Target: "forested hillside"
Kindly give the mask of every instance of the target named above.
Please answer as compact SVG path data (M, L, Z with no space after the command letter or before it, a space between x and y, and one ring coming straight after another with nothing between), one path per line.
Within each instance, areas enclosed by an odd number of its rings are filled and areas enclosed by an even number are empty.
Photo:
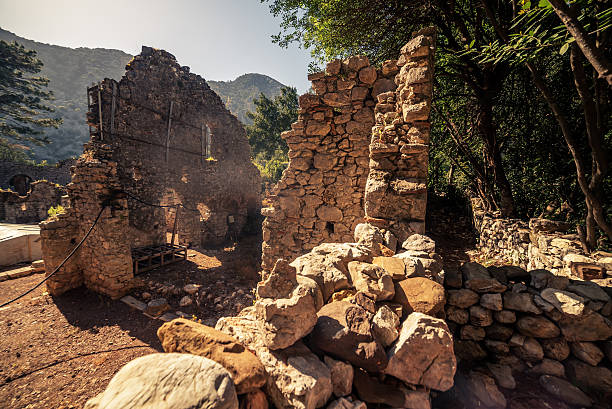
M85 113L87 109L86 87L105 78L120 79L125 70L125 66L133 56L120 50L97 48L93 49L81 47L76 49L37 42L20 37L8 31L0 29L0 39L9 42L15 41L27 48L37 52L37 56L44 64L41 74L49 79L49 88L54 94L55 115L63 118L63 124L57 129L51 128L45 129L45 133L52 142L43 146L28 145L33 158L38 161L45 160L53 162L73 156L78 156L82 151L82 145L88 141L87 127L85 123ZM243 122L248 122L245 112L254 110L253 100L262 93L271 98L280 94L281 83L267 76L260 74L245 74L232 81L207 81L213 90L218 93L228 108L233 113ZM206 73L200 73L204 78Z

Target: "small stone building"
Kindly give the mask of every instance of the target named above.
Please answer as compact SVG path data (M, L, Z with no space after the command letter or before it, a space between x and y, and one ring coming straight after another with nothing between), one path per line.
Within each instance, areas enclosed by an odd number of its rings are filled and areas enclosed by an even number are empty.
M65 214L41 224L42 245L47 273L51 272L87 232L102 208L106 205L92 234L79 251L46 285L52 294L58 294L82 284L112 297L118 297L129 291L133 277L132 248L164 244L173 228L178 204L177 236L180 244L197 246L221 243L229 237L239 234L249 219L257 217L260 210L260 175L250 159L251 152L243 127L201 77L180 66L172 55L162 50L143 47L142 52L127 65L126 73L119 82L109 79L88 90L89 110L87 117L92 138L73 170L71 183L66 186L70 203Z

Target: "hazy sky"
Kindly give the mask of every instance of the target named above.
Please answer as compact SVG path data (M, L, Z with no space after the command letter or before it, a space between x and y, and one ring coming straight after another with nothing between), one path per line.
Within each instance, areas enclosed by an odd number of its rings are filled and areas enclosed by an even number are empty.
M269 13L267 4L262 4L257 0L0 0L0 27L31 40L71 47L110 48L119 49L131 54L139 54L142 45L165 49L176 56L179 63L190 67L191 71L211 80L231 80L242 74L256 72L271 76L284 84L297 87L302 94L311 86L306 77L308 64L310 60L309 53L294 46L285 50L271 42L270 36L279 32L279 21Z

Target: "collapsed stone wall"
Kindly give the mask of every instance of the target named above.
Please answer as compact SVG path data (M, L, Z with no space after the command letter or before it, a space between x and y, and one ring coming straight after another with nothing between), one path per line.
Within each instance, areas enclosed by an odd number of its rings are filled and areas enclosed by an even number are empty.
M485 211L480 199L475 198L471 200L474 225L479 234L478 248L485 256L503 260L529 270L540 269L546 269L558 275L586 278L603 278L607 275L612 277L612 257L609 253L599 252L587 254L583 251L578 235L567 233L571 226L565 223L544 219L534 218L527 222L517 219L507 219L495 216Z
M25 163L15 162L4 160L0 160L0 188L5 189L10 189L14 186L11 181L15 175L26 175L33 181L42 180L46 180L63 186L70 182L70 168L77 161L73 159L68 159L59 162L53 165L34 165Z
M454 336L454 348L461 369L455 379L457 397L468 407L505 408L507 403L501 390L512 390L517 386L514 376L530 377L549 393L571 405L589 407L594 403L609 404L612 400L612 278L587 281L570 279L542 269L528 271L517 266L487 267L471 262L463 265L460 271L445 273L446 303L445 311L447 323Z
M180 66L172 54L144 46L142 52L126 66L126 73L118 83L106 78L99 86L88 90L90 106L87 116L93 137L74 168L72 181L67 187L70 205L66 213L41 225L42 246L47 272L52 271L92 224L103 205L108 205L91 236L74 259L47 283L52 294L58 294L83 283L94 290L116 297L127 293L133 276L131 250L136 247L166 244L168 233L172 230L176 213L173 206L180 204L177 226L178 243L186 245L214 245L240 233L249 219L259 213L260 175L250 160L251 151L243 127L201 77Z
M62 197L66 192L65 188L49 181L43 180L32 183L29 191L25 196L21 196L17 193L10 190L6 190L0 189L0 222L26 224L38 223L48 217L48 210L52 207L57 206L62 204Z
M384 225L393 224L393 229L403 241L411 232L424 233L429 128L428 119L431 100L433 65L433 32L423 31L402 49L399 59L386 61L379 70L371 66L366 56L357 56L330 62L324 72L309 75L315 94L301 95L298 120L283 136L289 147L290 164L271 194L272 206L264 210L262 267L268 272L279 258L290 260L322 243L350 241L352 232L366 215Z

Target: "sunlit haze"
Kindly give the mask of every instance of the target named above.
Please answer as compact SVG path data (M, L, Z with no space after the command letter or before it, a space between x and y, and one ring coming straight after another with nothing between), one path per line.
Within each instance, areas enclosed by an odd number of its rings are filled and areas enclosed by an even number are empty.
M279 32L279 21L269 13L267 4L263 4L258 0L107 0L103 1L81 0L0 0L0 27L22 37L41 42L70 47L110 48L119 49L131 54L139 54L142 45L164 49L176 56L179 63L190 67L192 72L196 73L208 80L231 80L245 73L260 73L270 76L284 84L297 87L301 94L311 86L307 79L307 67L310 60L309 53L294 46L284 49L271 42L271 35Z

